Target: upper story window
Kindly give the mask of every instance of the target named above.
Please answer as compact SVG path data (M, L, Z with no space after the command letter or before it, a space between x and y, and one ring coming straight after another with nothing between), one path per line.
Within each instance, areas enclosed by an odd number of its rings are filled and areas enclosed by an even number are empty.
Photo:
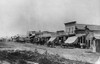
M72 34L74 30L74 29L72 26Z
M66 28L66 32L68 33L69 32L69 28Z
M69 34L71 30L69 27Z
M75 31L75 27L72 27L72 33L76 32Z

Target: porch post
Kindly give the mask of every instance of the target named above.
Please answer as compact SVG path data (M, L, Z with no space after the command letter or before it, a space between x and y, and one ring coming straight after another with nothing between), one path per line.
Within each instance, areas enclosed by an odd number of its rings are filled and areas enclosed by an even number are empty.
M90 39L90 49L92 49L92 39Z
M96 52L96 40L93 40L93 48L92 46L93 52Z
M82 44L81 40L81 36L80 38L80 45L82 49L81 43Z

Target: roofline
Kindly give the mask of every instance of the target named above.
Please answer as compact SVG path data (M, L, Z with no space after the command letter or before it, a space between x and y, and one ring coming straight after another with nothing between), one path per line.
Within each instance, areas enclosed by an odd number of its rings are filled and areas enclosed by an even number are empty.
M100 26L100 25L88 24L77 23L77 25L80 24L78 25L82 25L93 26Z
M65 25L70 24L71 24L75 23L85 25L96 26L100 26L100 25L92 24L81 23L77 23L77 21L73 21L64 23Z
M63 23L66 25L71 24L75 24L76 22L77 21L73 21L71 22Z

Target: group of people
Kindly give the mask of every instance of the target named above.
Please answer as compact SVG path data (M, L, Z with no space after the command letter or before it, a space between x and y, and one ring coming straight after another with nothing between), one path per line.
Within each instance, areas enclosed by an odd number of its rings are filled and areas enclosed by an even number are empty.
M51 38L49 37L33 37L35 38L30 38L30 43L37 44L38 45L42 45L46 44L46 42Z

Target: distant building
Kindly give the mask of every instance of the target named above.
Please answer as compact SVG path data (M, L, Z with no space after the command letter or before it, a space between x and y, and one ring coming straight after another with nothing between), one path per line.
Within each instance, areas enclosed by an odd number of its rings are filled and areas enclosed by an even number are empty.
M37 34L39 35L36 36L41 37L51 37L53 32L45 31L43 31Z
M28 31L27 35L28 33L28 37L29 36L42 37L51 37L56 35L56 33L55 32L43 31Z
M28 31L27 34L27 36L33 36L38 32L36 31Z
M65 31L63 30L58 30L60 31L56 31L56 32L58 36L61 35L66 35Z

